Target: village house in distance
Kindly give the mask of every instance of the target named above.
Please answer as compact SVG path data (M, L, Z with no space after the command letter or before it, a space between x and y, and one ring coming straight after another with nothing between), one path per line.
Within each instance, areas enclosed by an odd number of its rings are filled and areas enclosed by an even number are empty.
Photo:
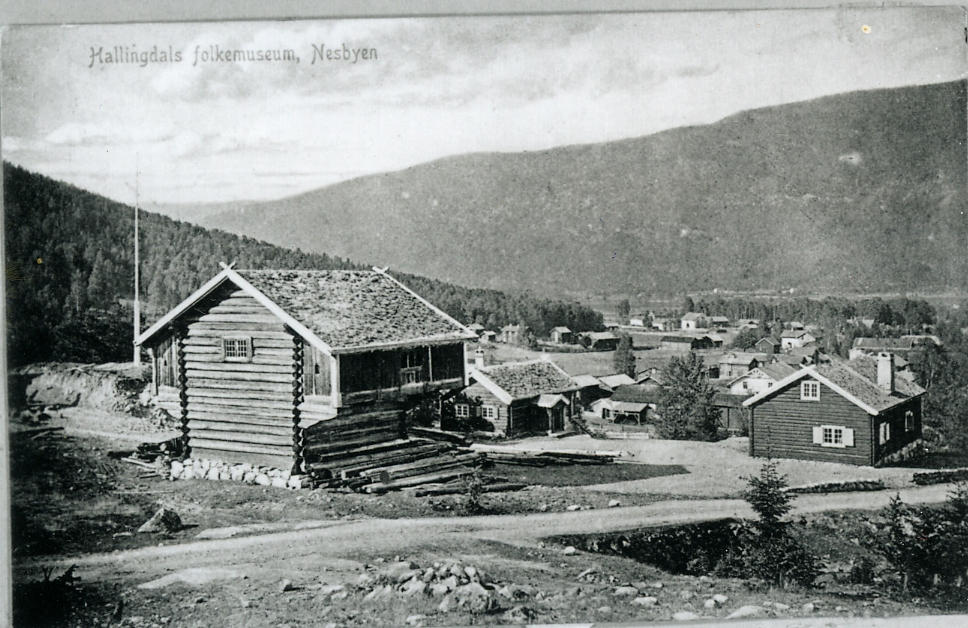
M382 271L344 271L233 270L224 265L222 271L137 338L136 343L149 349L153 371L152 385L156 394L175 396L183 435L193 457L208 457L300 470L309 450L324 451L331 446L359 446L397 439L404 435L403 400L412 395L467 386L464 342L478 336Z

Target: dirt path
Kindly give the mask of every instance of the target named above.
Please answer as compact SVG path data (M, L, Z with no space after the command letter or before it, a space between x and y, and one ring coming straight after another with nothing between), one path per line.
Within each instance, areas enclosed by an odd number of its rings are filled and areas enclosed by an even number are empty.
M459 547L464 543L492 541L524 546L536 546L541 539L556 535L617 531L641 527L694 522L729 517L751 517L752 512L744 500L724 500L664 501L644 506L560 513L482 517L344 521L313 528L247 537L193 542L167 546L158 546L58 561L62 565L77 564L85 581L120 581L132 586L175 570L204 567L239 568L255 579L262 573L273 579L279 571L317 570L319 565L333 559L351 559L376 553L405 553L416 549L442 545ZM873 510L886 506L895 492L878 492L799 496L792 515L851 509ZM939 485L898 491L905 503L937 503L945 500L950 487ZM54 560L28 560L16 566L23 576L33 576Z

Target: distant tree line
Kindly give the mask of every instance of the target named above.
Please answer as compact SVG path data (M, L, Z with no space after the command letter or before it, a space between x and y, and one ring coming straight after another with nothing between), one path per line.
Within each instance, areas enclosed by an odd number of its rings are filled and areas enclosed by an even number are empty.
M133 208L4 162L4 191L8 340L8 354L11 367L45 360L95 362L130 359L132 350L133 246ZM237 268L334 269L363 269L369 267L332 256L307 253L216 230L209 230L142 211L140 225L141 284L146 324L151 322L192 293L220 270L217 262L235 262ZM554 326L565 325L576 331L603 330L602 315L581 305L489 290L469 289L419 277L400 274L396 276L422 296L465 324L479 322L490 329L523 321L538 335L546 335Z

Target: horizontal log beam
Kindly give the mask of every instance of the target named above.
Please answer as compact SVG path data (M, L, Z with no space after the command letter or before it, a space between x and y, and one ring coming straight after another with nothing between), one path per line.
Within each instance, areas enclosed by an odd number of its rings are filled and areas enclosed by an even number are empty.
M266 434L244 433L236 431L217 431L205 429L193 429L189 434L194 438L208 440L260 445L285 446L291 447L292 441L292 437L291 433L285 435L277 436Z
M206 371L232 373L251 373L282 374L289 375L291 380L293 372L293 365L291 361L289 363L281 365L273 364L260 364L249 362L207 362L198 360L193 356L186 361L186 368L190 371L193 369Z
M286 447L280 446L252 444L209 439L209 438L194 437L190 433L190 446L195 449L195 447L221 451L262 454L280 456L292 460L291 442Z
M271 355L265 355L262 351L256 350L250 362L244 363L245 364L263 365L276 367L280 366L285 367L291 372L294 366L293 359L291 355L287 357ZM216 347L216 351L200 352L185 352L189 363L212 364L240 364L233 362L225 362L220 351Z
M252 324L262 324L278 326L283 324L280 319L264 309L262 312L246 313L215 313L211 311L197 319L201 322L210 323L222 323L241 324L245 325Z
M281 340L288 341L291 347L292 339L292 335L284 331L262 330L241 330L237 328L230 327L229 329L219 330L202 327L198 327L194 324L189 327L188 332L188 337L203 337L219 339L225 336L238 334L251 337L254 341L267 339L272 340Z
M187 377L192 380L243 381L252 382L275 383L291 383L293 378L291 374L281 373L260 373L213 371L203 370L196 368L188 368L186 371ZM195 385L193 381L189 385Z
M213 379L197 379L189 383L191 387L200 389L228 391L250 391L254 393L288 394L291 399L291 383L267 382L248 382L232 381Z
M188 388L189 399L198 399L204 403L214 403L214 401L203 401L207 400L219 400L228 405L252 405L258 407L291 407L291 392L288 394L284 392L271 393L262 391L241 390L235 391L228 391L200 388Z
M192 414L222 414L230 417L235 416L241 417L245 416L260 417L284 420L282 419L292 420L292 408L251 408L213 404L200 403L197 399L193 400L189 398L189 409Z
M247 423L227 422L211 421L196 419L190 419L189 424L189 428L193 433L197 430L206 430L224 432L231 432L241 434L266 434L287 438L292 439L292 428L291 424L287 426L273 425L255 425Z

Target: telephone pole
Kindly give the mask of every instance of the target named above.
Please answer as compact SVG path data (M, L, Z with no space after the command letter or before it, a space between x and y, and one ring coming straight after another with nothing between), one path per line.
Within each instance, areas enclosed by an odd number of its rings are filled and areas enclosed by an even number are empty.
M136 153L136 180L135 193L136 197L134 221L134 299L133 303L134 313L134 329L133 333L135 342L140 334L140 278L139 235L139 164L138 156ZM141 364L141 355L140 346L135 343L134 348L133 362L136 366Z

